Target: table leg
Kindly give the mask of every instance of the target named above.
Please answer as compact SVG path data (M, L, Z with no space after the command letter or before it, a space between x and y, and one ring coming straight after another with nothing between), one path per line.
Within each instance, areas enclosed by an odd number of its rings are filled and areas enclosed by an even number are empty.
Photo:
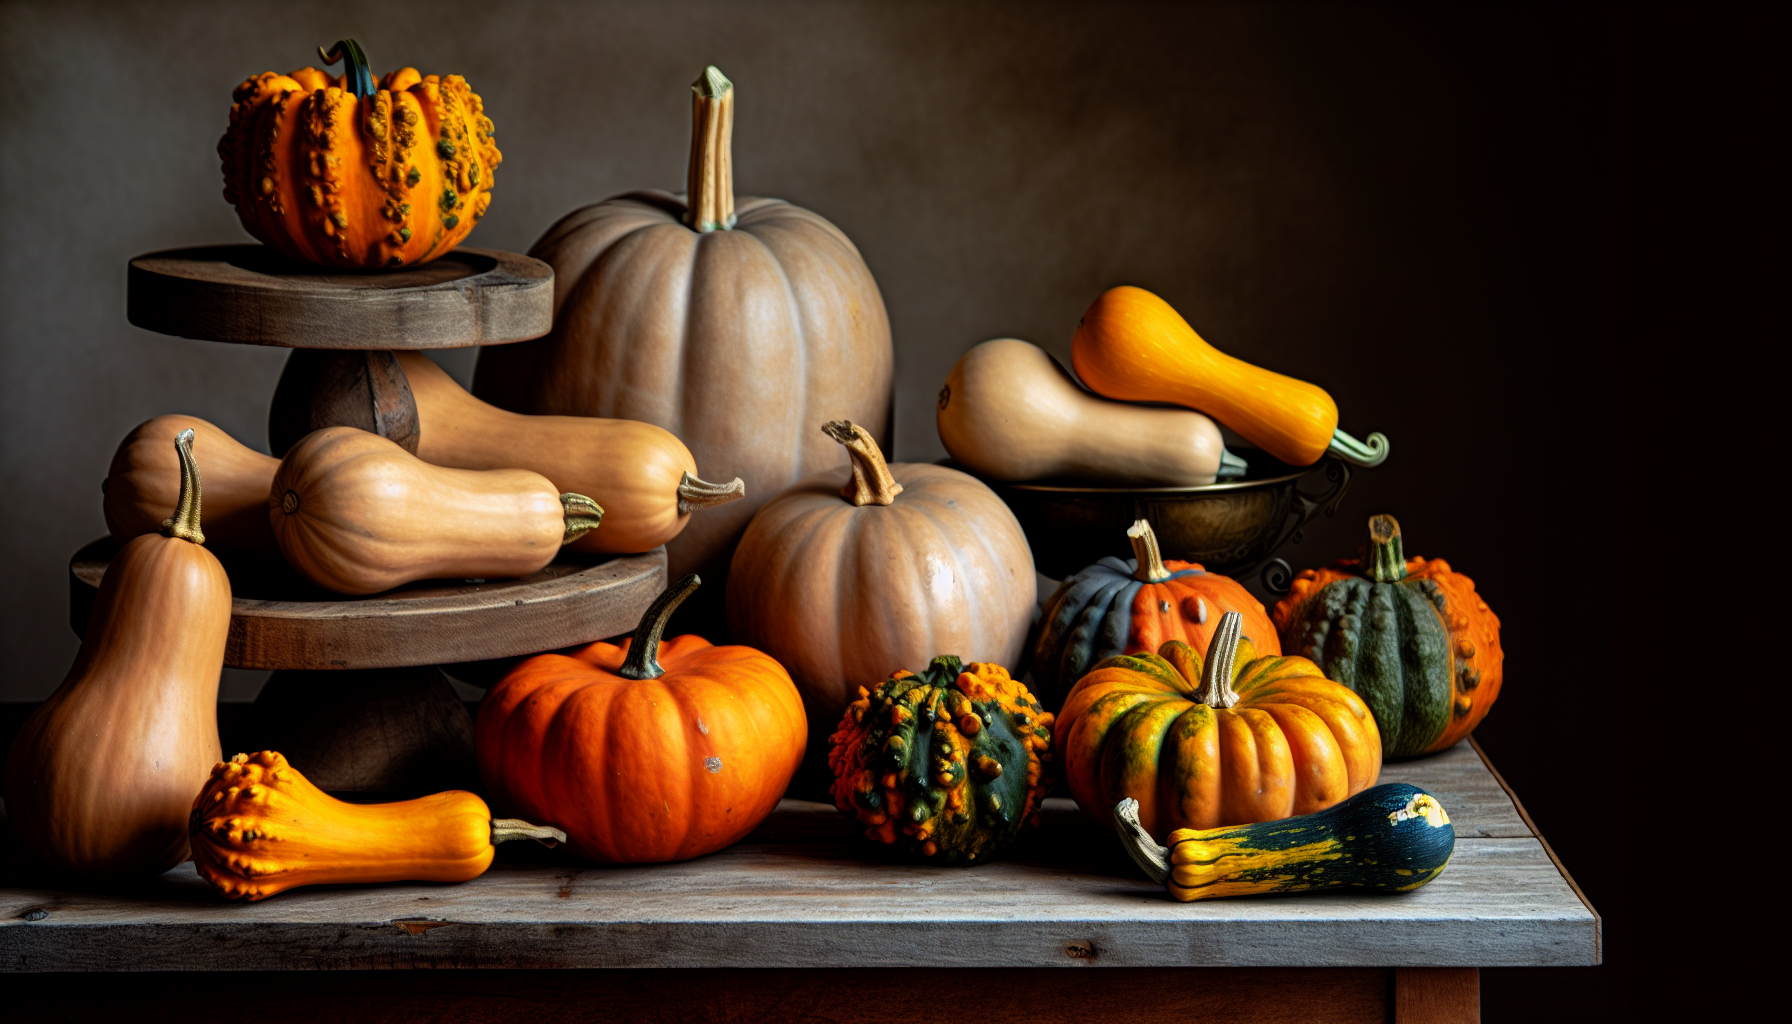
M1479 968L1403 968L1395 968L1394 1024L1480 1024Z

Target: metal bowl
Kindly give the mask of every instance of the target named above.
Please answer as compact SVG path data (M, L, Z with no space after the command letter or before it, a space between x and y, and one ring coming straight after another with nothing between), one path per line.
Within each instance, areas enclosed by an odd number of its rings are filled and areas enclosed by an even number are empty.
M1027 535L1038 571L1058 580L1108 555L1126 558L1133 554L1125 531L1138 518L1150 522L1164 557L1200 563L1208 570L1239 578L1260 572L1263 586L1274 593L1285 593L1293 578L1290 566L1274 554L1287 543L1298 540L1302 527L1322 510L1332 516L1349 487L1353 466L1329 455L1308 468L1286 465L1257 450L1236 450L1249 466L1243 478L1196 487L1118 488L1055 480L1007 484L980 477L1009 505Z

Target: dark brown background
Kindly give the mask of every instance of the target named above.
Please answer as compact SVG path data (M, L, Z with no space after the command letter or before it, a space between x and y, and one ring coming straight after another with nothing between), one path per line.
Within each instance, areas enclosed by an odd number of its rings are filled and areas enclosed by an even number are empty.
M1159 291L1221 349L1328 387L1350 431L1385 430L1396 446L1387 466L1360 475L1341 515L1285 555L1299 567L1351 553L1368 513L1396 513L1415 553L1445 557L1472 576L1505 623L1508 688L1479 735L1607 920L1607 968L1487 972L1488 1020L1618 1020L1666 998L1647 951L1666 941L1662 903L1628 882L1644 870L1619 814L1640 770L1607 637L1669 639L1637 566L1648 504L1629 481L1688 456L1670 398L1690 390L1674 366L1659 389L1635 386L1665 345L1747 352L1771 339L1748 305L1785 284L1760 256L1784 230L1784 200L1759 188L1784 176L1784 15L1769 8L1413 5L438 3L7 3L0 7L0 473L0 531L13 581L0 591L0 699L39 700L57 684L77 644L64 623L67 554L104 530L97 487L118 437L163 411L203 414L252 444L264 444L266 407L285 353L156 337L124 323L124 263L140 251L245 238L222 195L214 148L236 83L252 73L305 66L316 45L355 35L376 64L464 74L484 98L505 154L494 205L470 244L524 250L561 213L631 187L682 187L688 137L688 81L713 61L737 83L736 180L741 193L782 196L830 217L857 242L884 290L896 337L898 458L937 459L932 397L959 352L992 335L1028 337L1065 359L1077 316L1103 287L1129 282ZM258 679L233 673L226 695L248 697ZM471 352L443 359L465 380Z

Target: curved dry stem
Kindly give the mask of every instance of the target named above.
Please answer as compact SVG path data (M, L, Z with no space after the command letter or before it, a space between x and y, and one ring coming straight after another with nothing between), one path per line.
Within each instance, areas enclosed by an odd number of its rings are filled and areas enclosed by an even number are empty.
M1169 579L1172 574L1164 565L1158 543L1153 530L1147 520L1137 519L1127 531L1135 556L1136 566L1134 578L1147 583L1157 583Z
M687 471L682 476L676 492L678 497L677 510L681 515L735 501L745 497L745 481L738 477L725 484L715 484L700 479Z
M1139 804L1135 798L1127 797L1118 802L1113 811L1113 823L1123 845L1130 857L1154 883L1165 884L1170 876L1169 849L1158 844L1142 826L1138 817Z
M564 527L562 546L569 544L582 535L599 527L604 513L604 509L591 498L574 493L562 493L559 497L563 509Z
M181 482L177 507L173 516L163 522L162 531L165 535L203 545L205 540L201 527L201 513L202 499L200 479L191 448L195 432L189 428L179 432L174 441L180 466Z
M356 41L352 39L341 39L327 51L322 46L318 47L318 53L326 67L341 61L345 62L344 72L346 88L359 99L374 95L376 88L367 57Z
M643 615L633 635L624 663L618 671L621 677L637 680L657 678L664 674L664 670L657 660L658 649L667 623L674 610L701 586L701 580L697 574L687 574L655 599Z
M567 841L567 836L562 830L548 826L537 826L520 819L494 819L491 823L491 841L494 845L508 841L526 839L533 839L550 848Z
M891 475L883 455L876 442L864 429L848 421L842 420L825 423L822 428L823 432L846 448L851 463L852 479L842 490L841 495L859 508L869 504L890 505L903 488Z
M1236 611L1227 611L1222 616L1204 658L1200 689L1191 697L1194 701L1215 708L1230 708L1237 704L1240 698L1230 685L1235 673L1237 647L1241 636L1242 614Z

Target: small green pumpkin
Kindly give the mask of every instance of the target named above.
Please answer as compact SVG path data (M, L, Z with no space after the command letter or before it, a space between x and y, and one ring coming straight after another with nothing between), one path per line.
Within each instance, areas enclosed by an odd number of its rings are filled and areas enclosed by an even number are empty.
M872 691L860 688L860 698L848 707L831 741L829 761L835 776L832 792L838 808L865 823L867 837L933 863L966 865L988 861L1027 825L1037 825L1037 809L1049 788L1053 716L1042 709L1025 687L999 665L978 662L963 667L957 657L939 656L920 674L899 671Z
M1445 809L1429 794L1415 786L1400 783L1376 786L1321 812L1264 823L1202 830L1180 829L1169 833L1167 847L1157 844L1139 823L1136 800L1121 799L1113 811L1115 827L1129 855L1153 881L1166 885L1173 899L1187 901L1234 896L1347 888L1402 892L1419 888L1440 875L1453 852L1454 832Z

